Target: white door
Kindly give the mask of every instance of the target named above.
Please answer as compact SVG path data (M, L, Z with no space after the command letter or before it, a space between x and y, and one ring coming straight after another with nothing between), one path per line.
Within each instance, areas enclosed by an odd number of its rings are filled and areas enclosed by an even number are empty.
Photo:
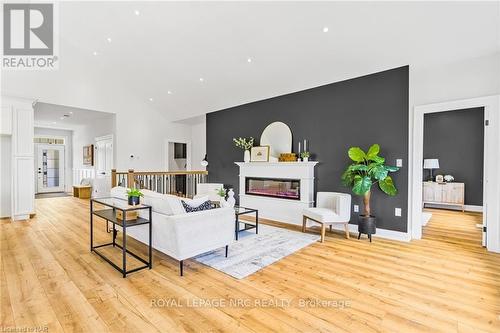
M94 186L94 193L96 196L99 192L104 193L108 193L111 187L111 170L113 167L113 136L105 136L107 137L96 138L95 150L96 164L96 180Z
M37 193L60 192L65 192L65 158L64 146L58 145L37 145Z

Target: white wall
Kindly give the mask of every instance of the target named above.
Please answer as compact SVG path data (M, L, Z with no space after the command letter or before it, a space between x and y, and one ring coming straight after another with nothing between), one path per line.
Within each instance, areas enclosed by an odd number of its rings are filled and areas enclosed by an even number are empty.
M35 137L63 137L65 140L65 190L68 192L72 190L72 186L73 182L72 178L73 158L73 151L72 144L73 138L72 140L73 135L72 131L68 130L53 129L49 128L35 127ZM37 148L35 143L35 172L37 169ZM35 182L36 180L36 174L35 176Z
M95 138L98 137L111 134L115 135L115 115L111 115L104 118L96 119L94 123L75 127L73 133L73 167L76 169L94 168L94 166L84 165L83 162L83 147L91 144L95 144ZM116 157L116 153L114 149L114 160Z
M137 108L142 112L130 112L123 110L123 112L116 115L116 168L120 170L125 170L130 168L143 171L160 171L164 169L164 164L167 159L165 145L165 140L174 138L180 142L189 142L191 139L191 128L187 125L169 122L165 115L152 109ZM129 155L135 155L132 160Z
M12 178L11 169L11 165L12 161L11 156L11 143L12 141L10 136L6 136L0 135L0 217L11 217L11 176Z
M410 64L410 106L414 106L439 102L471 98L499 94L500 92L500 53L496 53L491 55L467 60L450 64L446 66L440 66L424 68L413 68Z
M201 121L191 125L191 149L192 157L191 161L193 170L206 170L206 167L201 166L200 162L202 161L205 156L206 152L206 117L205 115L202 117L198 117ZM208 155L207 157L210 163L210 158Z

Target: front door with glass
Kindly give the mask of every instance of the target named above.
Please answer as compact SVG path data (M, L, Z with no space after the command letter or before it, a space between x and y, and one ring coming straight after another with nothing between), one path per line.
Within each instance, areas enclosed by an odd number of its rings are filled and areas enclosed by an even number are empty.
M37 145L37 193L60 192L65 192L65 177L64 169L65 162L64 157L64 146L58 145Z

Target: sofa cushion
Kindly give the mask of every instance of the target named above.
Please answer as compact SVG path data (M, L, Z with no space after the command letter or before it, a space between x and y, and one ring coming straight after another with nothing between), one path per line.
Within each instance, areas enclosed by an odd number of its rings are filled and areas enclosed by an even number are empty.
M119 186L115 186L117 187L112 188L110 192L110 196L114 198L122 199L127 200L128 198L127 192L127 188Z
M212 209L211 201L207 200L204 202L196 207L194 207L184 201L181 201L186 213L195 212L201 211L208 210Z
M207 195L202 195L204 196L197 197L193 199L185 198L182 199L183 202L192 207L197 207L209 200L209 196Z
M332 222L339 221L339 217L333 210L325 208L307 208L303 210L303 215L320 222Z
M181 202L180 198L176 196L163 194L156 192L148 190L140 190L144 195L142 201L144 204L152 206L153 211L161 214L168 215L175 215L184 214L185 212Z

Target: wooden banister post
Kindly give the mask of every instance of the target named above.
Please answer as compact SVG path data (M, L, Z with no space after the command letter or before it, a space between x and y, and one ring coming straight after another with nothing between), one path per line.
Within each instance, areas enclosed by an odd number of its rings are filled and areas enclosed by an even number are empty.
M134 176L134 171L133 169L129 169L128 171L127 178L127 187L129 188L133 188L134 186L134 181L135 183Z
M111 187L113 188L117 186L116 169L112 169L111 172Z

